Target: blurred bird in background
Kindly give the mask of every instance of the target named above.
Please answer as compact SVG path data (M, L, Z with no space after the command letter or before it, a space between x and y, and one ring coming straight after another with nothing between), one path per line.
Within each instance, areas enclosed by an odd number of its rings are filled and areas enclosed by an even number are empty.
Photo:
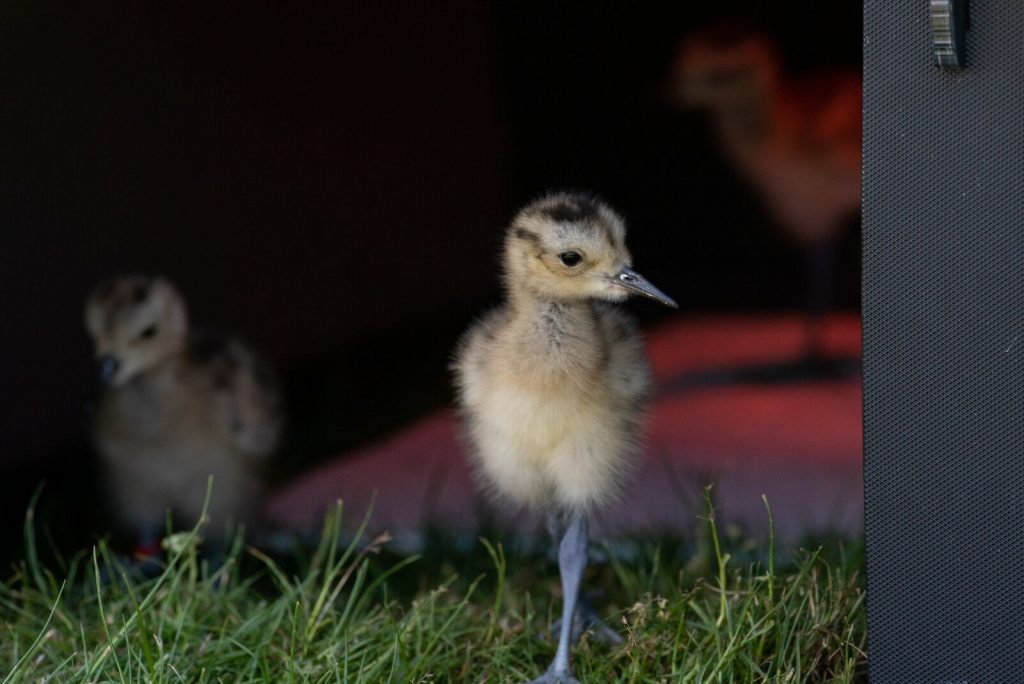
M99 388L92 418L92 440L102 464L107 493L118 521L136 535L137 553L155 556L169 508L176 526L193 526L200 518L210 475L215 484L208 510L210 521L203 535L213 543L223 542L230 526L255 522L261 506L263 491L261 472L278 445L283 426L283 403L277 379L269 365L246 345L232 337L189 330L184 299L166 278L127 274L100 283L89 296L85 307L85 324L95 346Z
M503 264L507 302L468 330L459 347L455 364L460 401L480 476L487 487L505 501L547 513L550 532L556 544L563 587L563 610L555 659L537 684L574 683L568 651L579 623L595 623L594 611L580 602L580 586L587 563L588 515L615 497L628 474L650 391L650 374L642 340L629 317L612 305L635 293L674 307L676 303L632 269L623 220L601 201L579 194L552 194L529 205L517 215L506 233Z
M808 323L804 354L806 362L818 361L822 358L821 319L833 302L840 234L860 208L861 78L854 69L827 68L798 78L785 74L777 49L768 38L744 26L724 25L686 37L678 48L668 83L669 99L678 107L703 109L709 114L723 155L752 186L780 230L806 254L808 275Z

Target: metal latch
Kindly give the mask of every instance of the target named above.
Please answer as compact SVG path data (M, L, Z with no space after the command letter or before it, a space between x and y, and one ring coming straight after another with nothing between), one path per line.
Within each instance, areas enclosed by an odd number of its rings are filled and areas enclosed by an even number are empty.
M965 35L969 25L968 0L930 0L930 10L933 52L936 66L942 68L961 69L966 67L965 42Z

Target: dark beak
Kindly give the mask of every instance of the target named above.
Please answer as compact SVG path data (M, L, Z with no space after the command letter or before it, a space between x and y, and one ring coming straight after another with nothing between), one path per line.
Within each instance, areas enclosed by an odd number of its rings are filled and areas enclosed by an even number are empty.
M110 384L119 369L120 363L113 355L104 355L97 358L97 373L96 380L99 388L103 388Z
M618 284L631 292L650 298L672 308L678 308L678 304L672 299L648 281L641 275L630 268L625 267L612 279Z

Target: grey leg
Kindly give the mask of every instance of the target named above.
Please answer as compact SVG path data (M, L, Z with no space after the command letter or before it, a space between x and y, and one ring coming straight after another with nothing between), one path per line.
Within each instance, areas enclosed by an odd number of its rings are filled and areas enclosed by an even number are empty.
M559 567L563 590L563 606L559 640L555 657L545 674L531 684L578 684L578 680L573 677L570 665L569 652L572 639L572 628L581 586L582 577L587 564L588 526L585 512L575 512L570 515L569 520L559 545Z
M565 533L567 525L567 517L560 512L550 512L546 519L546 526L552 542L557 549L561 543L563 537Z
M577 642L584 631L590 630L597 641L609 645L617 645L623 642L623 637L602 620L586 595L581 592L578 598L571 633L571 643ZM567 521L566 517L558 513L551 513L547 518L547 529L556 548L560 545L566 529ZM563 619L558 619L550 627L550 633L560 633Z
M581 594L578 600L572 635L572 640L577 642L584 631L590 631L594 640L607 645L618 645L624 642L622 635L602 620L592 603L586 595Z

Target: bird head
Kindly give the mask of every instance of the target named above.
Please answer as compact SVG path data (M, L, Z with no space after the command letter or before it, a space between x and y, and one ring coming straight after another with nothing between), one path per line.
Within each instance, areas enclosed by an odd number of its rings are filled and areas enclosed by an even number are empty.
M779 59L770 41L762 35L741 25L726 24L691 35L680 43L671 70L668 86L668 98L679 107L703 107L714 111L748 107L760 99L764 99L776 87L779 76Z
M625 244L625 226L621 217L601 201L584 194L555 193L534 201L519 212L508 229L505 246L505 269L506 285L513 297L526 292L535 297L560 301L576 301L595 300L622 301L632 294L645 296L672 307L678 307L675 302L631 268L632 258Z
M85 326L94 343L99 385L119 385L184 349L187 332L187 317L184 301L173 285L163 278L140 275L125 275L112 278L98 285L88 297L85 308Z

